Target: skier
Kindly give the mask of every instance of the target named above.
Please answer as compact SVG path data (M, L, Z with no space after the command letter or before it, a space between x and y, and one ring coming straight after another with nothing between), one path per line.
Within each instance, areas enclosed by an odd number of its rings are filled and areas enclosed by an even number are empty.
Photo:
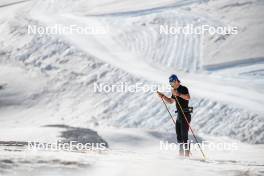
M188 106L190 98L189 92L187 87L183 86L178 78L175 74L174 74L169 77L169 82L172 88L171 92L172 92L171 98L166 96L162 93L158 91L157 92L158 96L167 102L171 104L174 103L176 104L177 112L178 112L177 119L175 125L176 133L177 137L177 141L179 144L179 152L181 156L185 156L188 157L190 152L188 142L188 138L189 124L191 120L191 117ZM188 124L186 121L185 117L186 117L188 121ZM183 115L182 111L184 112L185 116Z

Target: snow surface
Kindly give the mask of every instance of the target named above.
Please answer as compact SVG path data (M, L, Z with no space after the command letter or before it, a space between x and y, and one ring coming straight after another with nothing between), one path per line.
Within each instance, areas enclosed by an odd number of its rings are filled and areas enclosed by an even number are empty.
M105 154L60 152L55 154L51 152L29 153L20 148L1 148L1 172L8 174L48 174L69 175L77 169L80 174L105 175L147 175L174 175L178 173L186 175L244 175L263 175L264 112L263 107L264 101L263 90L264 84L263 45L263 1L216 1L187 0L189 1L153 0L138 1L126 0L78 1L47 0L45 1L29 1L14 3L10 1L0 1L0 33L0 106L1 128L0 132L2 141L23 141L34 140L50 142L60 137L61 129L42 127L51 124L61 124L92 129L98 132L109 144L109 151ZM126 82L131 85L141 82L147 84L167 84L167 77L172 73L177 73L182 81L189 89L192 97L191 104L195 109L193 114L192 123L195 133L205 140L215 143L222 141L238 143L239 149L230 153L222 152L207 152L210 162L206 163L194 160L183 160L177 156L175 151L166 152L158 150L160 137L150 135L149 130L159 134L174 134L174 128L163 105L154 92L122 93L104 93L94 92L94 83L103 83L114 84L120 82ZM199 25L203 24L220 25L236 25L240 28L238 35L225 36L173 35L159 35L159 28L161 24L176 25L190 24ZM27 25L52 26L56 24L85 26L90 24L107 26L110 32L104 35L81 35L75 33L71 35L27 35ZM198 150L193 153L193 159L202 158ZM175 106L170 106L172 113Z

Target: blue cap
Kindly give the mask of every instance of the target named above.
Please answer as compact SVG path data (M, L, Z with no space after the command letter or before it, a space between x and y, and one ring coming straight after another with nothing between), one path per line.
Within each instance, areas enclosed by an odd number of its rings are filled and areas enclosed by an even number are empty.
M169 82L179 81L180 83L180 81L176 75L174 74L172 74L169 78Z

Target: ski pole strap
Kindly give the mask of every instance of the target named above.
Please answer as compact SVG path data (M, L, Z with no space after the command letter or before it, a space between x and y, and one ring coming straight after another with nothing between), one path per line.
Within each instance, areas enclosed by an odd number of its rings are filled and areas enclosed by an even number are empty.
M188 107L188 109L184 109L182 110L186 113L193 113L193 107ZM180 111L176 110L175 113L178 113Z

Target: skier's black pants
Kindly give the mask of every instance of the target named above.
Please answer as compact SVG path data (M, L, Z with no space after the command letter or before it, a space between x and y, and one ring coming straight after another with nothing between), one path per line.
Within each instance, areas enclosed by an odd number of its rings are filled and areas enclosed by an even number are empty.
M175 125L176 129L177 141L179 143L187 143L188 141L188 137L189 125L187 124L190 123L191 119L191 115L189 113L185 113L186 119L187 117L188 123L186 122L185 118L182 113L178 113L178 116L176 122L176 127Z
M186 155L184 156L188 156L189 154L190 149L190 145L188 143L188 136L189 126L188 124L191 120L191 115L189 113L185 113L185 115L188 121L189 122L187 124L186 120L182 113L178 113L178 118L177 116L176 124L175 128L176 128L177 141L179 145L179 150L181 155L184 154Z

